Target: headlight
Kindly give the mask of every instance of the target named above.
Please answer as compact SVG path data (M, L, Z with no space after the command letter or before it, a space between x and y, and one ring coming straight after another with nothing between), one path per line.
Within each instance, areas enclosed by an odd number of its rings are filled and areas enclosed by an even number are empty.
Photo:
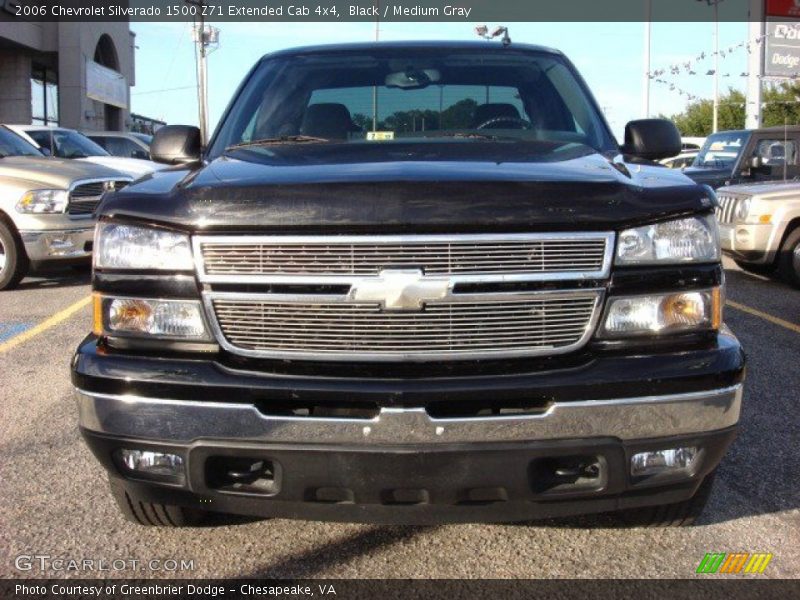
M616 265L663 264L689 262L718 262L720 255L718 229L714 216L688 218L664 222L622 231L619 236L616 259Z
M146 227L109 223L99 223L95 234L94 260L95 267L101 269L127 269L189 271L193 270L193 261L189 236L185 234Z
M207 341L211 339L208 333L199 301L163 300L136 298L118 298L95 295L94 334L99 335L116 335L142 337L142 336L193 341Z
M645 335L653 335L718 329L721 322L721 306L720 287L711 290L652 295L617 297L611 297L608 302L605 318L599 334L600 337L611 338Z
M746 221L750 211L751 205L751 198L746 198L739 201L737 204L735 212L735 219L738 221Z
M17 203L16 210L21 213L64 213L68 204L68 192L65 190L44 189L40 190L34 190L26 192Z

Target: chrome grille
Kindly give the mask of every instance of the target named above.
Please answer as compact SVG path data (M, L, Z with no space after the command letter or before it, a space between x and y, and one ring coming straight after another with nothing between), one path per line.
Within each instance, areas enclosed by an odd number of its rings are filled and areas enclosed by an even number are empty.
M602 295L602 290L577 290L566 292L534 292L518 294L452 294L445 300L428 303L420 312L382 310L379 304L350 302L345 296L306 296L300 295L213 293L205 295L206 305L219 340L226 349L244 355L281 358L311 358L337 360L414 360L477 357L498 357L565 353L583 345L594 327Z
M92 214L99 204L106 189L107 180L96 180L84 183L79 183L71 189L69 195L68 214L75 216ZM124 187L130 182L127 180L117 180L113 182L115 191Z
M741 198L731 195L721 194L717 196L720 205L716 210L716 215L719 222L727 224L734 223L736 211Z
M195 239L195 251L200 263L201 279L209 282L282 281L287 279L320 282L336 279L345 282L353 276L373 276L388 268L418 268L431 275L454 275L462 282L472 276L505 275L524 280L601 278L607 276L613 247L613 233L571 233L567 234L548 234L376 236L206 236Z

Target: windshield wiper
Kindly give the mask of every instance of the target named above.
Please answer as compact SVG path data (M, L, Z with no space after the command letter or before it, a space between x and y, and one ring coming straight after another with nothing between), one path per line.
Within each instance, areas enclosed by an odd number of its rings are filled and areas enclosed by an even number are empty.
M329 142L330 140L326 138L302 135L289 135L277 137L260 139L234 144L226 147L226 151L228 150L246 147L284 144L295 143L318 143Z
M509 137L514 137L512 136L500 136L496 134L481 133L475 132L444 132L440 133L436 133L425 137L441 137L464 138L487 139L497 139Z

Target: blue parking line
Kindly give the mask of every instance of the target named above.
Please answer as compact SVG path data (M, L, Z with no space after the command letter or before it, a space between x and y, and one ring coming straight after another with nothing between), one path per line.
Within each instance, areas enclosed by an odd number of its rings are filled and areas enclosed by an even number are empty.
M0 322L0 343L5 341L25 331L35 324L32 322Z

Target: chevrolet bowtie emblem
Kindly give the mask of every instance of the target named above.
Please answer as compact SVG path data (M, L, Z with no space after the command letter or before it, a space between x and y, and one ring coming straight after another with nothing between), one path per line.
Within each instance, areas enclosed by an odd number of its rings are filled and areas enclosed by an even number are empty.
M425 277L421 270L398 270L387 269L380 272L377 278L364 279L354 284L351 288L349 296L351 300L359 302L378 302L387 310L421 310L426 302L445 298L449 293L451 284L449 278Z

